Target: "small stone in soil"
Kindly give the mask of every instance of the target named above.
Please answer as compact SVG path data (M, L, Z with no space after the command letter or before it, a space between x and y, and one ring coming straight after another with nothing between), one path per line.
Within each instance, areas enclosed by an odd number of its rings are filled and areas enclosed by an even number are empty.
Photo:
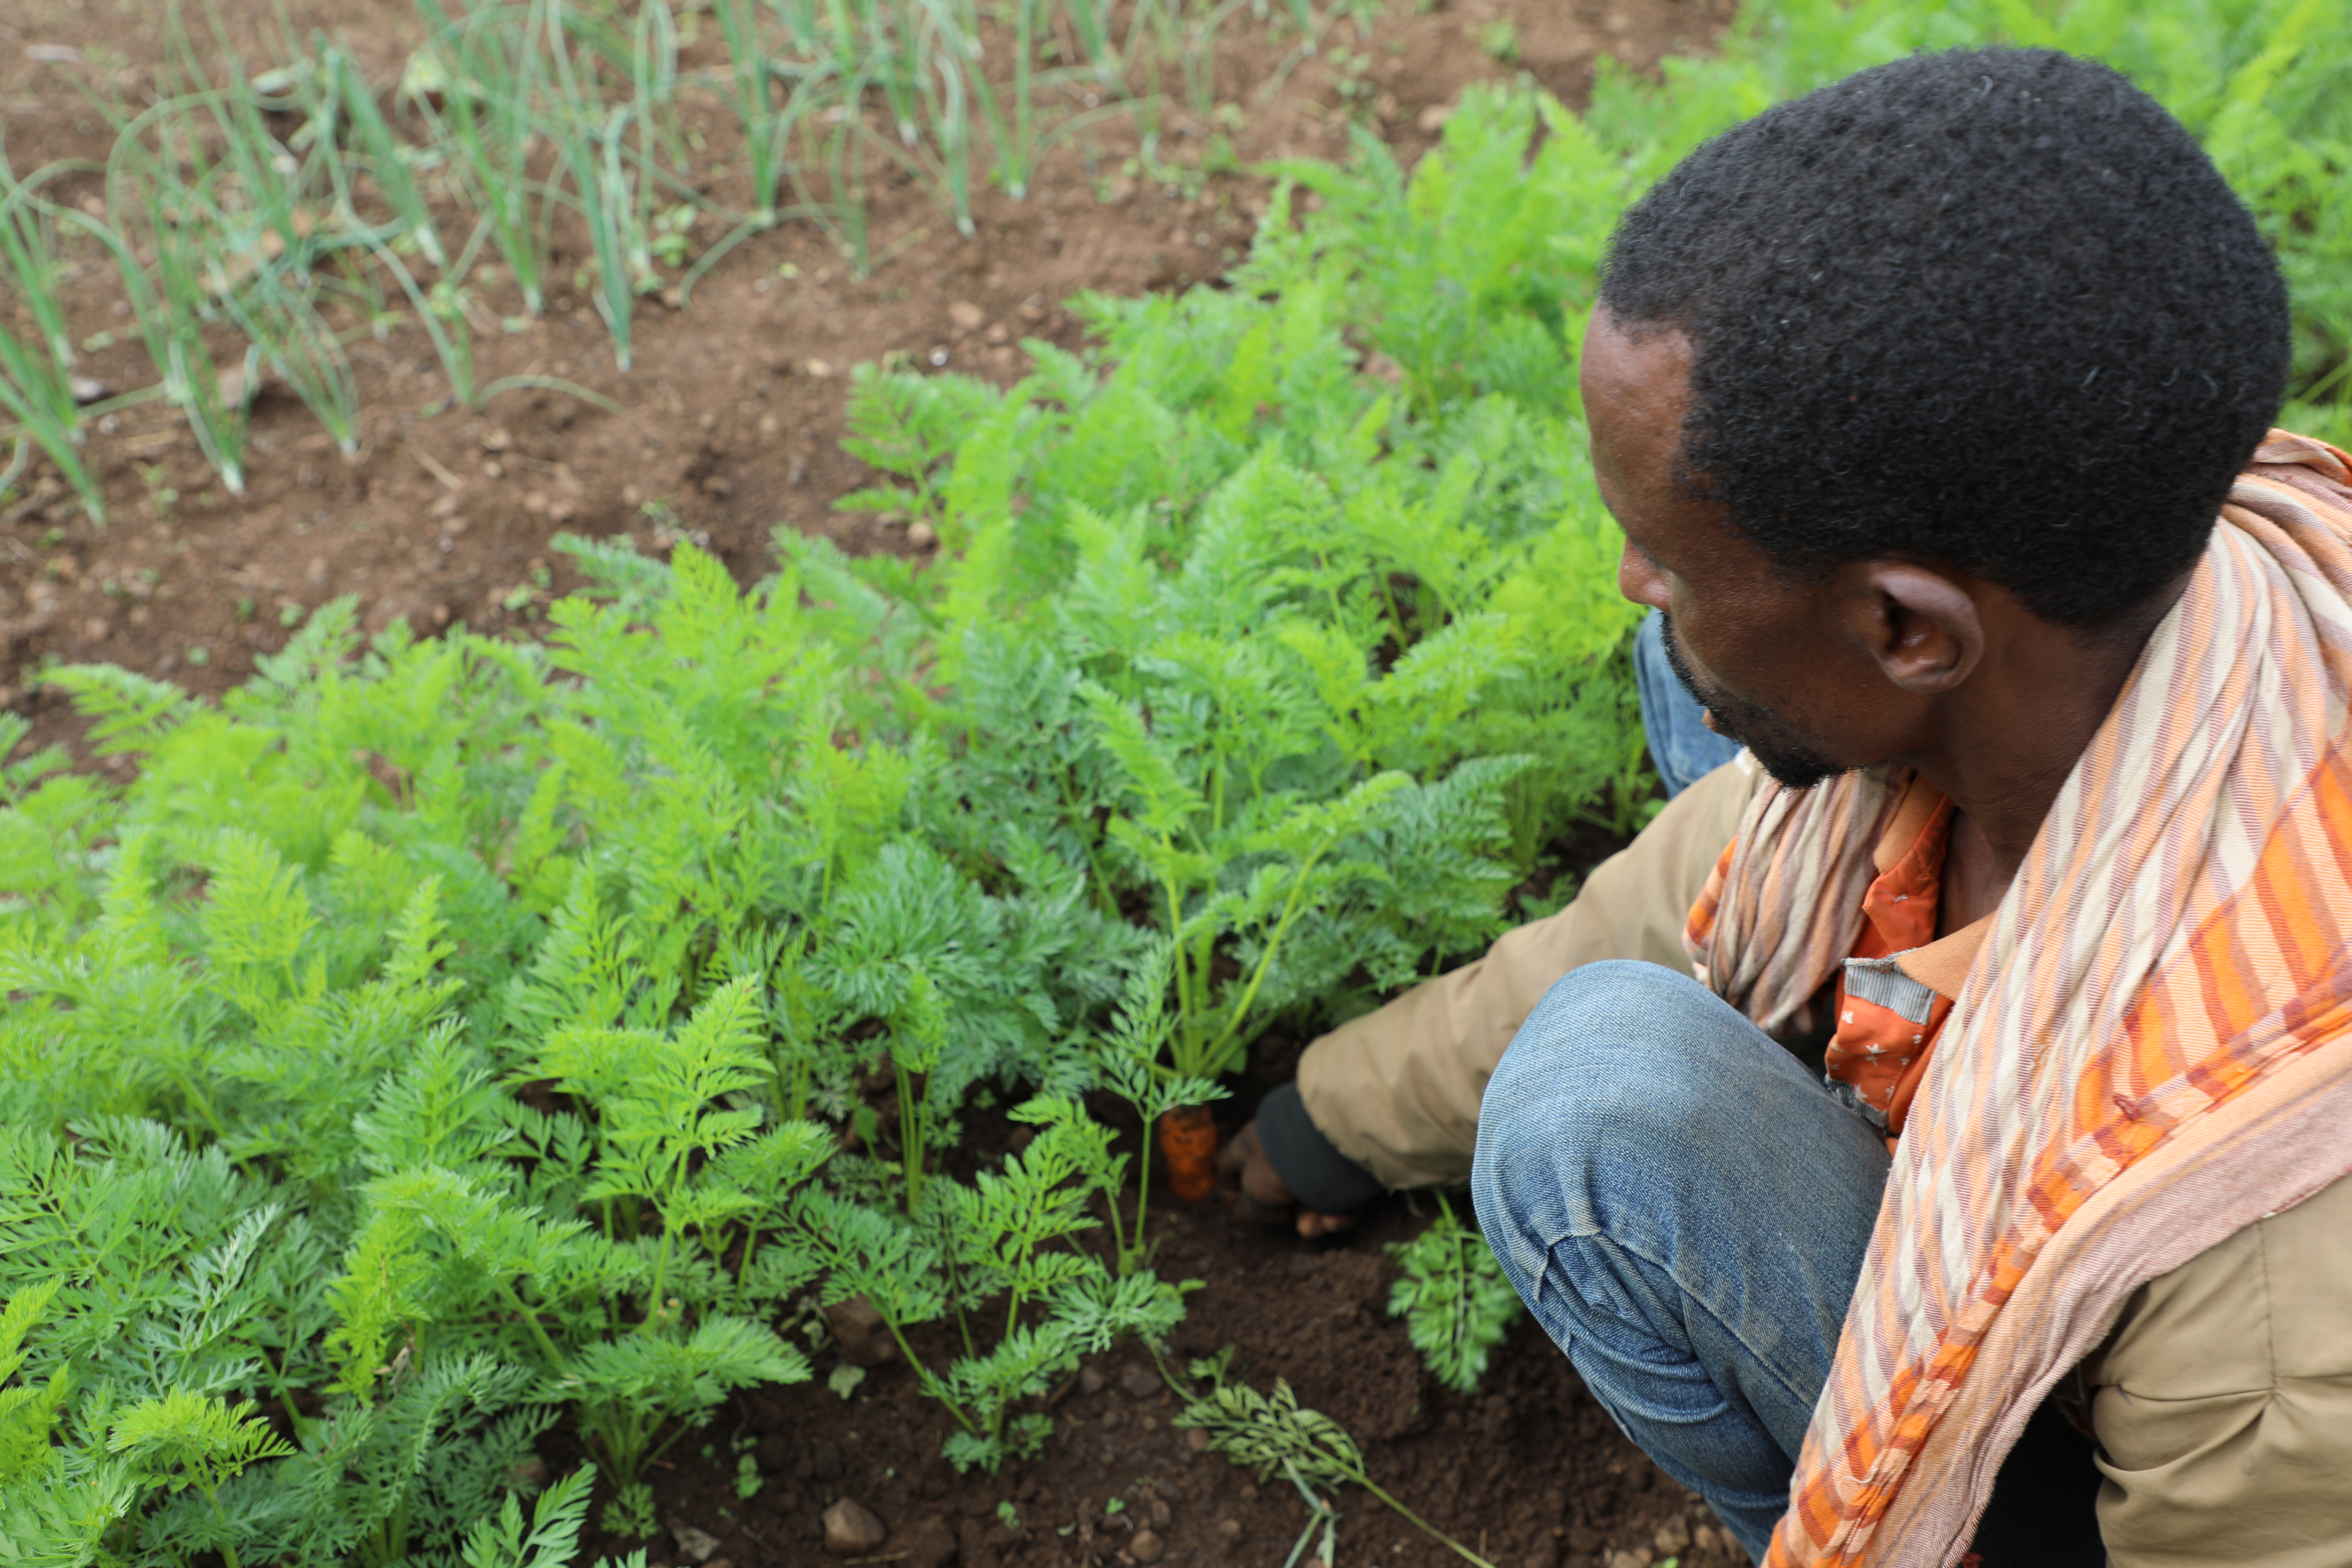
M1139 1563L1148 1564L1158 1562L1164 1554L1166 1548L1162 1538L1153 1531L1148 1529L1136 1532L1126 1551Z
M1243 1525L1237 1519L1226 1518L1219 1521L1215 1527L1216 1535L1228 1545L1238 1543L1244 1533Z
M681 1552L699 1563L708 1563L719 1544L718 1538L705 1531L689 1525L674 1524L672 1533Z
M1084 1394L1090 1395L1099 1393L1105 1385L1105 1378L1098 1369L1090 1364L1083 1368L1079 1375L1079 1390Z
M1604 1568L1648 1568L1651 1559L1648 1552L1627 1549L1612 1552L1605 1561Z
M1250 1503L1258 1500L1260 1494L1259 1489L1255 1484L1245 1484L1239 1489L1238 1496L1242 1502Z
M1147 1368L1131 1364L1120 1374L1120 1386L1129 1396L1139 1399L1148 1398L1160 1391L1160 1380Z
M853 1499L843 1498L825 1510L822 1515L826 1550L838 1555L849 1555L872 1550L883 1544L887 1533L883 1522L868 1509Z
M1164 1531L1172 1523L1172 1510L1164 1499L1154 1497L1149 1505L1148 1513L1152 1528Z
M1210 1448L1212 1439L1211 1436L1204 1428L1191 1428L1185 1434L1186 1447L1195 1453L1204 1453Z
M1691 1544L1692 1535L1688 1524L1681 1519L1673 1519L1659 1527L1653 1539L1653 1547L1659 1556L1672 1556L1679 1554Z

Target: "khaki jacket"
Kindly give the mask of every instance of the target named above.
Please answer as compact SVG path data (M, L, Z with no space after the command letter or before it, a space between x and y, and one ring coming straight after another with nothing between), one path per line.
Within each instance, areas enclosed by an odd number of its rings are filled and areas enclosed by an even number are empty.
M2179 1568L2221 1563L2277 1568L2352 1568L2352 1177L2252 1226L2133 1294L2106 1344L2083 1364L2104 1476L2099 1519L2113 1568ZM1730 838L1759 776L1745 757L1709 774L1675 799L1626 849L1597 868L1565 910L1506 934L1478 961L1424 984L1312 1043L1301 1059L1297 1084L1309 1118L1336 1148L1392 1188L1455 1183L1467 1179L1482 1091L1515 1032L1551 984L1580 963L1629 957L1689 971L1681 936L1688 912Z

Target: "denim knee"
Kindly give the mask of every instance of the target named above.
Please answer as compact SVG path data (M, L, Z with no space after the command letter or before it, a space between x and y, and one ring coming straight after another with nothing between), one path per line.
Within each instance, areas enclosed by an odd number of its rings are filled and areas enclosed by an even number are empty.
M1656 1433L1721 1414L1722 1394L1791 1457L1828 1365L1877 1207L1888 1159L1879 1135L1824 1091L1818 1078L1736 1010L1685 975L1656 965L1618 960L1581 967L1557 983L1529 1016L1497 1066L1482 1102L1472 1191L1483 1232L1523 1300L1622 1422ZM1711 1462L1694 1474L1755 1480L1756 1463ZM1762 1453L1753 1432L1730 1447Z
M1556 984L1531 1013L1497 1066L1482 1099L1473 1178L1474 1194L1488 1236L1516 1276L1539 1279L1547 1249L1565 1235L1594 1235L1610 1225L1608 1189L1620 1194L1644 1172L1671 1188L1696 1173L1690 1156L1724 1139L1753 1137L1752 1123L1723 1121L1722 1089L1730 1055L1753 1054L1752 1040L1782 1056L1746 1018L1686 974L1639 961L1607 961L1579 967ZM1613 1178L1596 1185L1596 1163L1606 1160Z

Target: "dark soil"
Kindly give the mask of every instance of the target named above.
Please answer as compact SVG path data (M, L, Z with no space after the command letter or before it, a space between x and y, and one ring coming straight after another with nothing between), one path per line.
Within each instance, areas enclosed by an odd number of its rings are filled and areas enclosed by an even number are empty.
M1182 187L1138 184L1120 171L1137 139L1116 121L1047 161L1027 202L979 198L977 236L962 238L921 189L883 182L870 204L879 269L859 279L814 228L787 227L739 247L678 310L647 300L632 374L615 374L607 335L583 299L561 298L524 331L479 337L482 381L525 373L569 377L625 405L623 416L538 390L455 411L426 340L414 328L353 342L367 441L348 462L298 402L265 388L252 418L247 494L223 492L179 418L157 404L123 411L90 440L114 522L93 527L51 474L0 510L0 703L36 719L35 742L79 735L62 700L26 680L43 662L110 661L214 696L246 679L310 608L354 593L365 624L532 634L542 605L572 583L554 534L628 535L648 550L692 538L748 582L769 571L777 524L832 537L851 552L908 549L902 534L831 506L869 476L838 448L847 367L896 353L1010 383L1026 369L1021 337L1078 344L1069 295L1181 288L1215 278L1245 247L1267 183L1244 174ZM1057 1427L1041 1458L995 1477L959 1477L938 1455L949 1424L900 1365L877 1367L845 1400L824 1386L835 1356L820 1352L815 1383L739 1398L656 1474L661 1520L715 1540L708 1568L825 1563L820 1512L844 1496L875 1510L890 1533L864 1561L928 1568L1152 1561L1138 1532L1154 1531L1165 1563L1283 1563L1306 1517L1297 1493L1193 1450L1136 1350L1107 1357L1050 1403ZM1175 1342L1182 1356L1237 1346L1236 1368L1261 1388L1278 1375L1356 1436L1376 1480L1503 1568L1578 1567L1668 1557L1706 1511L1629 1446L1533 1324L1523 1320L1473 1398L1436 1388L1384 1306L1393 1268L1381 1249L1423 1223L1402 1197L1377 1206L1349 1236L1317 1243L1236 1225L1213 1208L1164 1215L1155 1224L1162 1277L1205 1280ZM1326 53L1277 75L1289 47L1240 14L1217 55L1215 97L1241 112L1227 129L1244 163L1292 154L1344 155L1349 119L1375 128L1408 163L1429 146L1465 84L1524 73L1570 102L1581 102L1602 51L1643 68L1674 46L1705 43L1728 18L1728 0L1461 0L1427 8L1392 0L1361 35L1343 22ZM0 11L0 111L8 158L21 174L59 158L103 160L112 137L90 94L140 102L166 52L157 0L13 0ZM405 5L288 0L297 36L323 28L389 82L420 37ZM123 391L153 379L98 255L70 250L75 337L123 332L80 368ZM1435 1564L1451 1555L1353 1488L1339 1497L1341 1562ZM217 10L248 60L268 60L275 26L267 0L220 0ZM1296 1047L1262 1055L1225 1113L1230 1123L1294 1065ZM1163 153L1196 163L1211 129L1173 115ZM665 1533L650 1542L655 1563L693 1563L702 1537ZM1517 57L1507 65L1480 46L1507 18ZM68 202L96 196L96 176L68 175L52 188ZM1718 1544L1680 1552L1685 1565L1738 1562ZM560 1431L543 1458L560 1470L581 1456ZM756 1495L737 1495L740 1454L759 1466ZM707 64L717 39L709 27L683 64Z
M741 1396L677 1449L677 1467L656 1472L661 1521L649 1561L688 1568L700 1546L733 1568L842 1563L825 1551L823 1511L845 1497L872 1510L889 1530L884 1543L849 1560L920 1568L1134 1564L1138 1532L1152 1530L1169 1563L1281 1565L1309 1517L1297 1491L1278 1475L1262 1479L1196 1447L1171 1421L1181 1406L1139 1346L1107 1353L1043 1401L1056 1424L1042 1455L995 1475L960 1475L938 1454L952 1426L900 1363L874 1367L845 1399L824 1386L842 1357L831 1347L816 1352L812 1383ZM1396 1272L1383 1247L1415 1235L1434 1205L1397 1195L1375 1206L1353 1233L1316 1243L1230 1219L1216 1202L1155 1219L1155 1267L1163 1279L1204 1280L1174 1337L1170 1370L1231 1344L1234 1373L1262 1390L1285 1378L1304 1404L1339 1420L1360 1445L1370 1478L1420 1515L1502 1568L1629 1568L1678 1555L1685 1568L1727 1568L1745 1562L1704 1506L1626 1441L1531 1319L1521 1318L1475 1395L1454 1395L1432 1381L1385 1303ZM1338 1563L1437 1565L1459 1560L1357 1487L1339 1490ZM1258 1064L1226 1108L1229 1123L1295 1064L1296 1047ZM953 1330L938 1324L913 1338L919 1355L951 1355ZM584 1458L565 1432L547 1442L544 1458L559 1471ZM759 1491L740 1497L736 1468L746 1452L759 1468ZM615 1553L638 1542L597 1538L592 1550Z

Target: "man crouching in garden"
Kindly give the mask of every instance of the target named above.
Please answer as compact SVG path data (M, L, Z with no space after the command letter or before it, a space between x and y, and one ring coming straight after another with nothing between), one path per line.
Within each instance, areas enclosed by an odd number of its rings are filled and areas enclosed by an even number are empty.
M1626 534L1621 587L1666 616L1664 652L1717 727L1749 752L1696 785L1557 920L1318 1043L1259 1119L1258 1194L1341 1191L1349 1170L1395 1186L1459 1175L1474 1114L1479 1222L1527 1305L1632 1438L1773 1563L2352 1563L2352 468L2333 447L2272 430L2289 358L2285 289L2254 223L2184 129L2113 71L2053 53L1927 56L1877 68L1759 116L1694 153L1622 221L1583 351L1583 386L1600 486ZM1988 1500L2056 1499L2019 1551L1995 1550ZM1830 1037L1818 1076L1783 1047L1811 1017ZM1659 909L1682 910L1684 963L1654 939ZM2029 1426L2062 1439L2004 1468Z

